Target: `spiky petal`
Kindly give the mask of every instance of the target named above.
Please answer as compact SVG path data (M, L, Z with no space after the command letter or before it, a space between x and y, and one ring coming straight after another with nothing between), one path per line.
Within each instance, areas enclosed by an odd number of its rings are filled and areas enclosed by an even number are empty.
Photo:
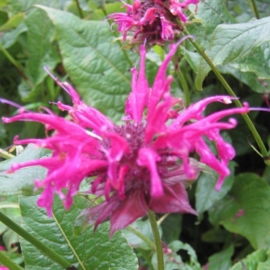
M45 208L51 216L54 192L58 194L67 209L73 204L72 198L78 191L81 183L85 177L92 177L93 181L88 193L103 197L104 201L96 206L87 209L83 212L89 223L96 226L107 220L111 221L111 236L115 231L125 227L140 217L146 215L149 209L159 213L196 213L190 206L185 188L197 178L201 170L207 166L216 171L219 176L216 188L220 189L224 179L229 175L228 162L234 157L235 152L232 146L223 140L220 131L234 128L237 124L235 119L221 120L231 115L247 113L249 109L247 104L242 108L234 108L223 110L204 116L205 107L214 102L229 104L234 98L227 96L215 96L206 98L180 110L175 108L175 104L182 105L182 100L172 97L170 93L170 85L173 77L166 77L166 69L178 45L172 45L171 50L160 67L154 81L153 87L149 88L145 75L145 46L140 46L141 61L139 71L132 69L132 90L127 100L126 105L123 125L118 126L100 112L81 101L79 96L69 84L55 81L70 94L73 102L73 107L57 102L59 108L69 113L71 119L65 119L50 112L46 113L37 113L20 109L19 114L9 118L2 118L5 123L20 121L33 121L42 123L47 130L53 131L51 136L41 139L32 138L20 140L16 137L13 143L18 144L34 143L38 146L52 150L52 156L19 164L14 164L10 169L10 173L25 167L40 165L48 169L46 179L36 179L35 184L37 188L44 188L42 195L38 198L38 205ZM205 140L214 142L218 154L214 154ZM192 153L198 153L199 161L190 158ZM140 8L140 1L135 4Z

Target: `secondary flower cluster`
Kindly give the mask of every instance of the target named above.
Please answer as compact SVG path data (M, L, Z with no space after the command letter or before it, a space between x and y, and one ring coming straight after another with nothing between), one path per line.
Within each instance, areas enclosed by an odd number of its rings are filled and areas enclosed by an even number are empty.
M187 18L183 11L191 4L198 4L199 0L186 0L182 2L178 0L146 0L142 1L138 0L134 0L133 5L125 4L123 6L127 9L126 13L116 13L109 15L109 18L114 20L118 25L118 31L123 34L123 41L127 40L127 33L132 32L133 34L129 43L142 43L146 38L149 44L163 44L164 41L172 41L182 30L176 20L181 20L184 24L187 20Z
M204 117L204 111L207 105L213 102L230 103L233 98L228 96L214 96L203 99L184 109L182 99L173 97L170 92L171 76L166 77L166 70L170 60L176 51L178 44L171 45L171 49L158 71L153 86L149 87L145 74L145 63L146 49L141 44L140 51L141 60L139 71L132 69L132 90L125 105L125 113L122 125L116 125L108 118L97 110L85 104L71 85L65 82L56 82L68 92L72 99L73 106L66 105L60 102L56 103L60 109L69 112L70 120L61 117L48 110L44 113L31 112L21 108L19 114L10 118L3 118L4 123L9 123L17 121L34 121L43 123L47 131L53 131L51 136L43 139L15 139L14 144L24 144L33 143L40 147L44 147L52 150L52 156L19 164L13 164L9 172L13 172L24 167L40 165L48 169L46 178L42 180L38 179L35 182L36 187L44 189L37 202L39 206L47 209L48 214L52 216L52 208L54 193L58 194L67 209L73 204L72 198L78 191L81 183L85 177L92 177L93 181L89 193L104 197L104 201L98 205L86 210L88 221L96 226L107 220L111 221L111 236L115 231L125 227L140 217L146 215L149 209L157 213L186 212L196 214L190 205L185 188L191 181L196 179L200 171L207 165L218 173L217 189L220 189L225 177L229 175L228 163L235 155L233 147L224 141L220 134L220 130L232 129L237 125L236 120L219 121L224 117L248 112L248 107L227 109ZM208 145L211 141L216 145L217 156L214 154ZM192 153L197 153L199 161L190 158Z

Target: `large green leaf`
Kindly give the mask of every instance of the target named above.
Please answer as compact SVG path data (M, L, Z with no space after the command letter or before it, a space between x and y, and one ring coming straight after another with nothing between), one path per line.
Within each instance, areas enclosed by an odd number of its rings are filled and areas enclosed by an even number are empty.
M270 17L252 21L246 23L232 24L224 24L218 25L214 31L210 41L210 47L206 50L206 54L209 56L212 61L216 66L221 65L232 63L237 63L241 61L252 53L254 49L260 46L264 43L270 41ZM206 76L210 70L210 67L206 64L205 60L201 59L198 70L200 71L196 79L196 87L200 89L203 81Z
M101 21L84 21L69 13L53 9L39 6L45 10L55 26L57 31L57 36L65 68L75 86L83 98L85 102L98 109L107 115L119 119L123 111L125 99L127 94L130 90L130 66L123 52L117 43L113 43L114 37L109 25Z
M117 267L132 270L138 269L137 258L121 232L118 232L109 240L109 228L108 224L103 224L93 233L93 227L89 227L82 232L79 236L75 237L73 233L73 228L75 220L82 210L89 206L89 202L83 198L78 196L74 198L74 203L69 211L65 211L60 200L56 197L53 208L53 217L49 218L44 210L36 206L37 197L21 197L20 202L22 217L22 227L30 233L59 254L66 258L73 265L80 269L89 270L87 269L106 270ZM47 269L62 270L62 268L38 251L37 248L22 239L22 249L25 260L25 270L42 270Z
M217 25L225 23L231 23L236 22L232 15L229 12L225 4L226 0L214 0L210 1L206 0L201 0L198 6L198 10L197 15L196 17L200 18L203 22L203 26L204 25L206 29L206 33L211 33L215 29Z
M210 212L210 219L212 223L218 223L224 226L228 231L242 235L248 239L254 248L266 248L270 247L270 217L269 213L270 205L270 186L255 174L249 173L244 174L241 174L235 178L235 183L232 188L230 195L216 205Z
M27 47L29 52L29 56L26 67L26 72L33 84L36 85L42 82L47 75L44 69L44 66L47 66L53 70L59 60L60 60L57 52L56 48L51 45L55 35L55 30L53 25L48 17L44 11L39 9L35 9L27 18L25 22L28 28L27 37Z
M217 27L213 33L210 43L210 47L208 53L212 58L215 65L224 64L232 62L236 62L248 55L254 48L258 47L265 42L270 42L270 17L252 21L246 23L238 24L222 24Z
M10 168L12 164L17 163L22 163L27 161L37 159L45 156L49 151L41 148L38 148L33 145L28 145L24 151L21 154L14 158L0 163L0 195L2 196L22 194L33 194L34 190L34 179L43 179L45 175L46 171L45 169L37 166L35 167L24 168L14 173L10 173L6 172Z

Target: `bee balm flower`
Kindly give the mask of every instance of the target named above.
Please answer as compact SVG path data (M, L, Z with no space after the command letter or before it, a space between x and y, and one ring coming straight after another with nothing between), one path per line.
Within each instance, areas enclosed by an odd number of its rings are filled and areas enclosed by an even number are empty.
M52 150L52 156L19 164L13 164L10 170L15 171L24 167L40 165L48 169L46 178L42 180L38 179L35 182L36 187L44 189L37 202L40 207L46 208L49 215L51 215L54 192L59 195L67 209L72 205L72 197L78 192L80 184L85 177L92 177L93 181L89 193L104 197L104 201L96 206L87 209L84 214L88 214L88 222L97 225L107 220L111 221L111 236L115 231L125 227L140 217L145 216L149 209L158 213L168 213L175 212L196 214L189 203L185 187L191 181L196 179L203 165L207 165L218 173L217 189L220 189L225 177L229 175L228 163L235 155L233 147L224 141L220 134L220 130L233 129L236 125L236 120L232 119L221 121L224 117L248 112L248 107L227 109L204 117L203 113L207 105L213 102L230 103L233 98L228 96L215 96L206 98L195 103L186 108L179 109L183 102L170 94L170 85L172 77L166 75L166 69L179 44L174 44L158 71L152 88L149 87L145 74L145 61L146 51L144 46L140 47L141 61L139 71L132 69L132 90L126 102L124 120L122 125L116 125L108 118L97 110L85 104L71 85L65 82L61 83L56 80L70 95L74 106L65 105L58 101L57 106L69 113L71 119L66 119L56 115L49 111L42 113L31 112L21 109L18 115L8 118L2 118L5 123L20 121L34 121L43 123L47 131L53 131L51 136L41 139L36 138L19 140L15 138L14 144L23 144L32 143ZM206 143L205 138L216 143L217 155L213 153ZM192 153L197 153L199 157L199 162L190 158ZM68 190L65 194L62 189Z
M180 20L185 24L187 20L186 14L185 16L184 11L191 4L198 4L199 0L186 0L182 2L178 0L148 0L142 1L138 0L134 0L133 5L125 4L123 6L127 9L126 13L116 13L109 15L109 18L114 20L118 25L118 31L122 33L124 42L127 38L128 32L132 32L131 43L144 42L145 38L151 44L162 44L166 41L172 41L182 30L176 20Z

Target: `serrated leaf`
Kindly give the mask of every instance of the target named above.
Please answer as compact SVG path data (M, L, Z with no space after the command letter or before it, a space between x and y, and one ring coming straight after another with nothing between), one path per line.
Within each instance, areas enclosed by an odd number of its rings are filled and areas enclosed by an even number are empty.
M42 82L47 75L44 69L44 66L48 66L50 69L54 69L56 65L60 60L57 52L56 48L51 45L55 35L55 30L53 25L48 17L44 11L40 9L36 9L29 15L25 21L28 28L27 37L27 47L29 52L29 56L26 67L26 72L33 84L36 85Z
M252 21L246 23L236 24L223 24L218 26L213 33L210 43L211 47L209 48L208 53L211 57L215 65L225 64L227 63L236 62L248 55L252 50L266 42L270 42L270 17Z
M55 26L57 31L57 36L65 68L76 88L86 103L98 109L107 115L115 118L120 119L123 111L126 96L130 89L130 66L123 52L117 43L113 43L114 37L109 25L103 22L97 21L84 21L69 13L40 6L41 8L45 10Z
M218 176L217 174L213 172L212 174L208 173L202 173L197 182L195 197L196 197L196 211L197 211L199 215L211 208L215 203L223 198L228 192L231 188L233 184L234 180L234 171L235 163L231 163L229 167L231 172L230 176L226 178L222 186L220 191L216 191L215 187L217 182Z
M198 7L198 11L196 17L200 18L203 22L203 26L204 25L206 29L206 33L212 33L216 26L223 23L231 23L236 22L232 15L229 12L225 4L225 0L214 0L210 1L206 0L201 0L199 3Z
M247 238L251 244L255 249L262 248L266 248L270 247L270 218L269 214L270 204L270 187L259 177L255 174L249 173L241 174L235 178L235 182L230 193L230 196L227 197L213 208L210 212L210 219L212 223L218 223L224 226L228 231L239 234Z
M232 24L224 24L218 25L214 31L210 41L210 47L206 51L206 53L209 57L213 63L213 64L217 66L232 63L237 63L243 59L251 54L254 49L260 46L264 43L270 41L270 17L252 21L246 23ZM198 69L198 74L195 83L197 88L201 89L203 81L211 69L206 63L204 59L201 58Z
M20 202L22 217L22 227L30 233L59 254L64 257L73 265L80 269L88 270L86 269L106 270L117 267L132 270L138 269L137 258L121 232L118 232L109 240L109 228L108 224L103 224L93 233L93 227L88 227L82 234L77 237L73 236L73 226L76 218L82 210L89 206L89 202L85 199L79 196L74 197L74 203L70 210L66 211L63 207L61 201L56 197L53 208L53 218L48 217L45 210L37 207L36 203L37 197L32 197L21 197ZM42 270L46 269L63 270L60 266L50 260L29 243L22 239L22 248L25 259L25 269L30 270Z
M6 171L10 168L12 164L17 163L22 163L27 161L37 159L45 156L49 151L41 148L36 148L35 146L30 144L25 149L21 154L14 158L0 163L0 196L14 195L23 194L34 194L34 180L38 178L42 179L45 175L46 171L44 168L38 167L34 167L24 168L14 173L7 173Z

